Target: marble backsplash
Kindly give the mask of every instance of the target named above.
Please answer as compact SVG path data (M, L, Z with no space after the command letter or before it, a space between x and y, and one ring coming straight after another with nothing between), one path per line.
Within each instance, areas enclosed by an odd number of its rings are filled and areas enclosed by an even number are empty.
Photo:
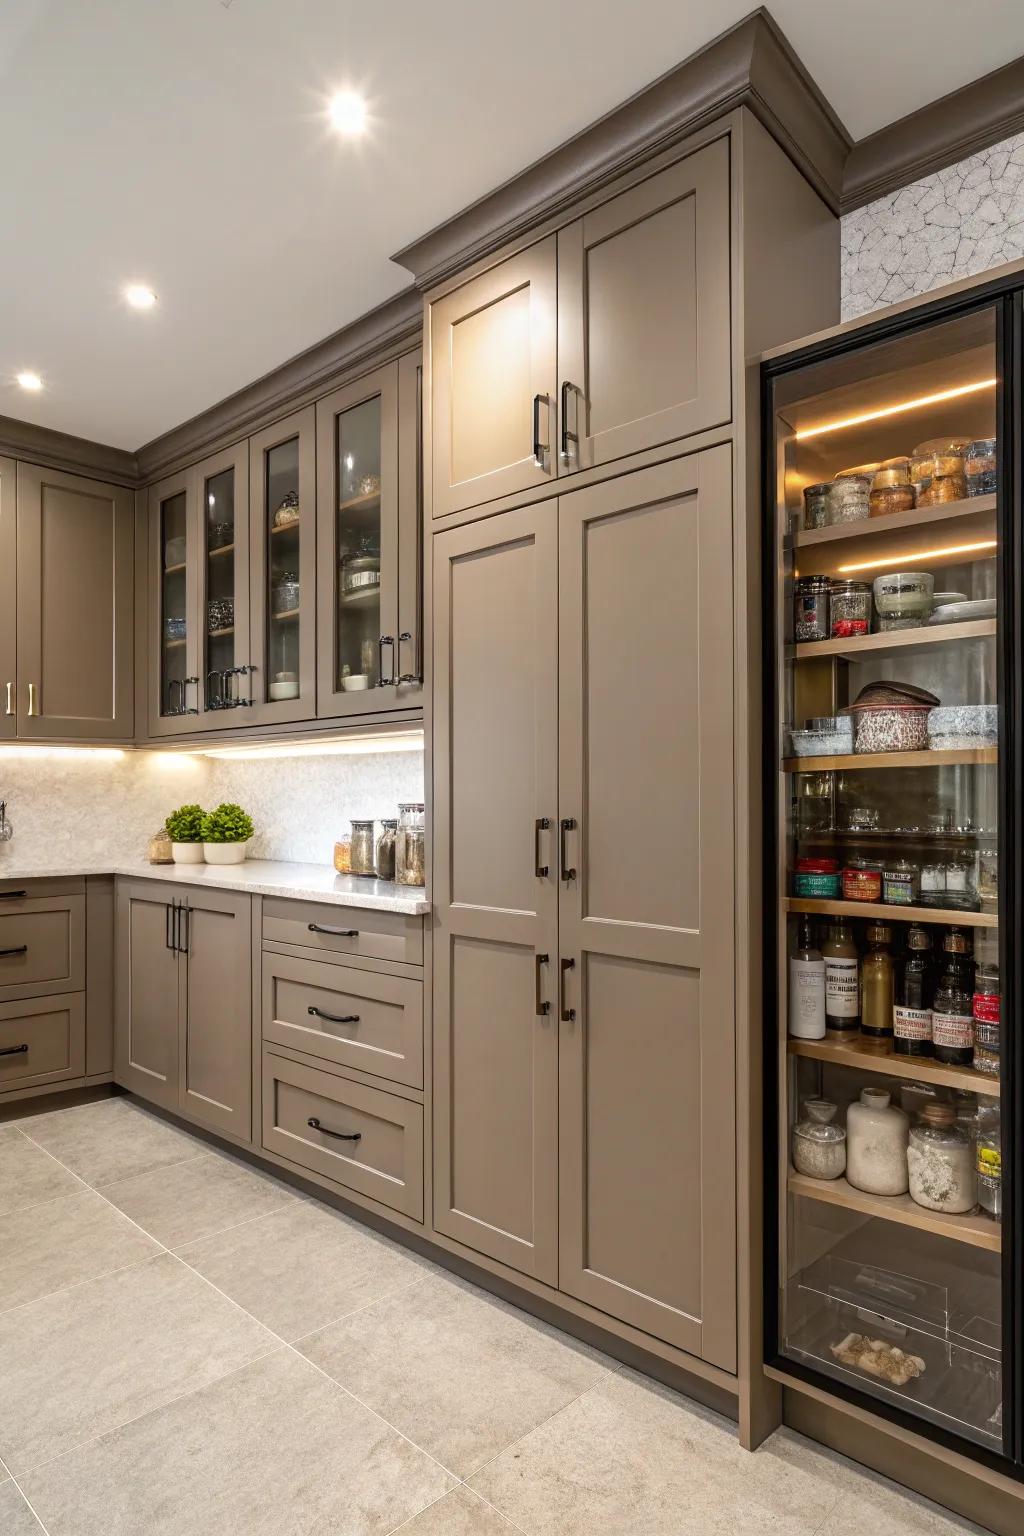
M240 802L251 813L257 829L249 851L251 857L330 864L335 840L347 831L350 818L395 816L398 801L423 799L423 753L414 751L260 759L213 759L187 754L65 749L0 749L0 799L5 800L14 835L10 842L0 844L0 879L5 865L23 870L53 866L69 859L125 861L144 856L147 840L176 805L193 800L209 808L224 800Z

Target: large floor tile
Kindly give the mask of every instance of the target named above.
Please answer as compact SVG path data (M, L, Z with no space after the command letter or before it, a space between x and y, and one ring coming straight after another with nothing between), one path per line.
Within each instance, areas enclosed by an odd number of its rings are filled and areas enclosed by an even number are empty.
M836 1479L836 1459L783 1430L752 1456L739 1448L735 1426L662 1388L628 1375L607 1379L480 1470L470 1481L487 1499L532 1536L718 1536L814 1536L837 1502L842 1491Z
M249 1362L277 1346L277 1340L171 1255L162 1255L0 1315L0 1356L4 1386L0 1396L0 1456L15 1475Z
M207 1145L140 1108L123 1096L47 1114L19 1123L24 1133L86 1182L95 1188L160 1167L174 1164L208 1152Z
M82 1191L85 1187L74 1175L22 1134L21 1130L13 1127L0 1127L0 1215L39 1205L60 1196Z
M989 1536L982 1528L852 1463L844 1463L840 1477L841 1489L840 1499L822 1527L819 1536L863 1536L866 1531L872 1536L966 1536Z
M462 1282L440 1275L424 1280L299 1343L302 1352L460 1477L467 1475L610 1372L601 1357Z
M136 1263L161 1251L158 1243L147 1237L133 1223L113 1209L102 1196L79 1185L81 1192L54 1199L44 1207L33 1207L0 1217L0 1311L29 1302L92 1278Z
M443 1470L288 1349L281 1351L188 1397L160 1409L36 1471L25 1479L26 1491L52 1536L301 1536L384 1536L453 1485Z
M16 1486L11 1481L0 1483L0 1531L5 1536L41 1536L42 1528Z
M166 1247L175 1248L296 1202L296 1196L281 1182L218 1154L210 1154L103 1186L103 1195Z
M417 1515L400 1529L394 1536L518 1536L518 1529L484 1501L466 1487L459 1487Z
M278 1335L292 1341L336 1321L420 1278L431 1266L346 1217L312 1201L298 1199L279 1211L177 1251L183 1259Z

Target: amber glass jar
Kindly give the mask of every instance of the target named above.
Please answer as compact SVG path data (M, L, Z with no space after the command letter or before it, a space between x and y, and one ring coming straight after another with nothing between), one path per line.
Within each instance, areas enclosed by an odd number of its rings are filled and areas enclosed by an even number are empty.
M916 504L915 492L912 485L906 483L876 486L871 490L869 501L870 517L877 517L912 510Z

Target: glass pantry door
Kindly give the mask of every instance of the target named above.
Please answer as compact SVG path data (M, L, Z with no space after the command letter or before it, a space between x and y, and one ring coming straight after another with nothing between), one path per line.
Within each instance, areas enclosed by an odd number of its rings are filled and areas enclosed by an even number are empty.
M251 666L249 627L249 533L248 450L244 444L215 455L196 468L199 501L201 581L202 676L201 691L203 716L216 723L251 701ZM223 724L236 724L240 721L223 719Z
M150 731L156 736L195 730L200 706L199 651L196 592L194 496L190 474L186 473L155 486L150 493L151 544L150 609L153 624L150 655Z
M1000 889L1006 878L1000 798L1002 628L996 307L984 307L864 345L848 335L802 366L774 372L769 386L775 441L775 710L774 925L776 933L779 1143L777 1362L826 1378L843 1393L902 1410L925 1431L940 1430L998 1453L1004 1450L1002 1159L1008 1159L1000 1066L1011 958L1000 925Z

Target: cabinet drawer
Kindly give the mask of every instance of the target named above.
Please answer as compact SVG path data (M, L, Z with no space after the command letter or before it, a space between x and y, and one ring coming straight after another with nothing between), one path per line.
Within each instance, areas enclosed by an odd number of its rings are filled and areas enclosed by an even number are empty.
M265 898L263 904L263 939L326 952L421 965L423 961L423 926L421 917L392 913L300 902L285 898Z
M423 986L420 981L267 952L263 958L262 1039L329 1060L336 1064L418 1088L423 1087Z
M0 911L0 1001L83 990L85 983L85 944L84 895L27 897L4 903Z
M420 1221L423 1217L423 1111L420 1105L342 1077L280 1057L263 1048L263 1147L288 1160ZM319 1120L320 1129L309 1125L311 1119ZM342 1140L339 1136L357 1136L359 1140Z
M85 1002L83 993L0 1004L0 1092L15 1088L24 1088L85 1075Z

